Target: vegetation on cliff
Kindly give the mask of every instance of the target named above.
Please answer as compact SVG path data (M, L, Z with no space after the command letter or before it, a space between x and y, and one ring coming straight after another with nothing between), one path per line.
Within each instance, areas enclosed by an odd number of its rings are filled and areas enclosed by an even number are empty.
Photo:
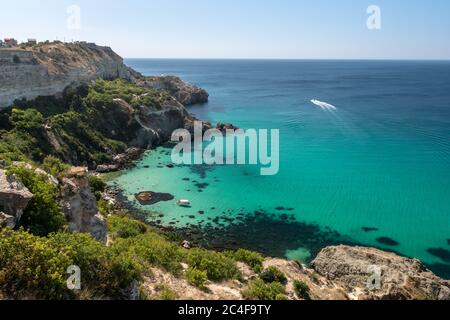
M171 97L165 92L141 87L122 80L107 81L103 80L97 80L90 85L76 88L68 88L61 99L53 97L41 97L31 101L17 101L13 107L0 112L0 159L12 161L21 161L29 159L41 163L49 154L66 162L77 165L83 164L90 165L104 163L112 160L113 156L125 150L129 142L135 137L138 126L132 116L140 112L139 106L144 106L160 111L162 104ZM117 105L118 98L129 104L133 109L125 112Z

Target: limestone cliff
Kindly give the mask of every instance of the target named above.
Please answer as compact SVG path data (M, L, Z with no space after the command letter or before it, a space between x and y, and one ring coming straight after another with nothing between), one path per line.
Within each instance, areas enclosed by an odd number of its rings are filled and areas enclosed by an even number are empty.
M189 105L208 101L208 94L202 89L184 82L176 77L151 77L147 78L125 65L122 58L110 48L84 42L70 43L52 42L54 43L45 43L20 49L0 49L0 109L12 105L15 100L26 99L34 99L40 96L52 96L62 94L68 86L84 84L96 79L114 80L118 78L160 90L166 90L184 105Z
M57 42L30 47L23 49L0 49L0 108L10 106L16 99L33 99L39 96L48 96L61 94L65 88L71 85L85 83L98 78L107 79L123 78L132 81L138 74L123 64L123 59L109 48L86 43L66 44Z

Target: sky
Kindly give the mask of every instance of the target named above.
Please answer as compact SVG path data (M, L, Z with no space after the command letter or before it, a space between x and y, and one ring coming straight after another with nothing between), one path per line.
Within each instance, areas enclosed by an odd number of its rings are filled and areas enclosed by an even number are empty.
M131 0L123 1L101 0L16 0L12 1L0 0L0 38L13 37L22 40L33 38L40 40L83 40L109 46L122 56L128 58L190 58L261 59L450 59L450 1L446 0L230 0ZM370 16L366 10L372 5L380 7L381 29L369 29L366 24ZM73 4L81 10L78 16L75 11L66 12Z

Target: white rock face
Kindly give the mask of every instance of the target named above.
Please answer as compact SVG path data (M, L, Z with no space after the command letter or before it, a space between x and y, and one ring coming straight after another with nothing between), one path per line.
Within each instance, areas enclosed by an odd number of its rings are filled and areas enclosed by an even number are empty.
M49 43L26 49L0 49L0 108L8 107L17 99L33 99L39 96L61 95L68 86L85 83L99 78L106 79L112 79L121 78L133 81L138 74L124 64L123 59L107 47L101 47L94 44L80 43L71 44L55 43Z
M105 221L99 212L96 205L96 199L89 186L89 183L87 177L87 168L72 168L62 183L62 194L63 198L61 202L62 208L68 223L68 228L70 232L90 233L96 240L106 243L107 237L107 229Z
M13 174L8 176L4 170L0 170L0 228L5 227L9 227L14 228L17 223L20 219L23 213L23 211L27 206L29 201L32 199L33 195L20 181L19 182Z
M417 260L398 256L398 255L373 248L342 246L324 248L312 263L313 269L318 273L342 288L351 298L360 300L373 299L403 300L420 299L427 299L450 300L450 282L437 277Z

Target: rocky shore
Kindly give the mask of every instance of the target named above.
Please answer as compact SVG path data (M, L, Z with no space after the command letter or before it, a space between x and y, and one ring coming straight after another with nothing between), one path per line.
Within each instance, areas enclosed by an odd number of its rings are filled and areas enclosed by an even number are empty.
M87 233L100 243L109 245L112 236L108 231L106 220L109 214L102 215L89 178L93 172L104 173L120 170L130 165L148 149L167 142L173 130L180 128L192 129L195 118L186 110L187 105L208 102L208 92L172 76L145 77L124 65L122 59L109 48L84 43L74 44L52 43L15 51L0 51L0 108L10 106L15 100L36 98L42 96L54 96L60 114L46 110L33 110L25 106L23 113L9 113L3 119L14 119L0 129L2 147L9 159L0 159L1 167L24 167L32 183L45 181L44 190L56 190L57 205L63 214L68 233ZM310 266L282 259L264 258L264 270L274 266L286 275L285 285L286 297L290 299L302 299L297 289L300 280L308 288L312 299L429 299L450 300L450 282L436 276L418 261L375 249L352 246L332 246L321 250ZM177 276L162 268L154 267L151 273L146 273L142 283L142 290L150 296L161 289L161 284L169 285L181 299L245 299L244 288L262 275L243 263L237 263L242 278L225 281L207 281L204 288L194 285L183 276ZM0 168L0 229L16 228L29 204L36 200L46 204L47 199L41 199L31 192L16 175ZM30 163L39 163L48 155L56 156L65 163L75 166L62 170L59 176ZM131 209L117 191L101 194L100 200L105 201L118 212L130 214ZM173 196L152 190L135 195L142 204L152 204L156 201L172 200ZM13 142L36 139L43 145L29 152L33 145L18 151ZM176 242L184 250L195 250L195 244L186 237ZM181 275L194 271L183 263L175 262L183 269ZM217 124L219 130L236 129L232 124ZM92 83L96 79L123 80L118 82ZM36 157L26 162L15 162L11 159L27 157ZM178 231L171 227L163 231ZM161 245L172 247L158 239ZM130 90L138 93L128 94ZM68 94L74 90L76 94Z

